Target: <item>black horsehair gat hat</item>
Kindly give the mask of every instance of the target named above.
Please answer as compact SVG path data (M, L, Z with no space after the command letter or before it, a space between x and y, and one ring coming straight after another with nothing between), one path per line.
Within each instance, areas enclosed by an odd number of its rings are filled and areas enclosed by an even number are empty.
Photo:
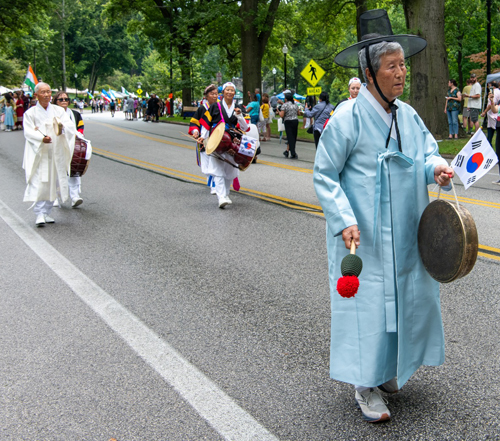
M335 56L334 62L340 66L348 68L359 68L358 53L362 48L382 42L397 42L402 46L405 54L405 58L408 58L419 53L428 45L424 38L418 36L405 34L401 35L394 35L390 21L385 9L376 9L370 10L361 14L360 19L361 41L343 50Z

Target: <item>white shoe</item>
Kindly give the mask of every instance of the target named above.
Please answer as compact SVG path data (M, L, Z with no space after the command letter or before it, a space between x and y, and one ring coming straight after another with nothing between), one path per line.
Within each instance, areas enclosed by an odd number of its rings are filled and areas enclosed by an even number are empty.
M227 196L226 195L226 200L228 205L231 205L232 203L231 199Z
M60 204L58 199L56 199L53 203L53 207L60 207Z
M48 223L55 223L55 220L49 216L47 215L45 215L45 222Z
M376 388L370 388L361 393L356 390L355 395L355 399L363 414L363 418L367 421L372 423L386 421L390 420L390 413L386 405L387 401L380 395L380 391Z
M492 181L493 185L494 184L500 185L500 180L496 180L498 181Z
M35 221L36 226L44 226L46 222L45 215L43 214L38 214L36 218L36 223Z
M212 195L216 195L216 191L214 187L211 187L210 194Z
M219 208L223 209L226 206L232 202L229 200L228 199L230 198L223 197L219 199Z
M76 208L77 207L83 203L83 199L79 197L77 197L72 199L72 208Z

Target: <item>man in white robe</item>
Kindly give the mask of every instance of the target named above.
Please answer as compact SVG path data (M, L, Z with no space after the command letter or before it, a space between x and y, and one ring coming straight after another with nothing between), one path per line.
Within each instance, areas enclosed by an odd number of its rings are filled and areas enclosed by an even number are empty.
M29 109L25 114L24 124L25 146L23 165L25 171L27 185L24 196L24 202L34 202L33 206L36 217L36 225L41 226L55 221L49 215L59 192L61 200L65 202L69 196L67 175L69 171L74 148L76 129L75 125L61 107L51 105L51 90L49 84L39 82L35 88L35 94L38 100L37 105ZM57 135L57 132L62 125L61 133Z

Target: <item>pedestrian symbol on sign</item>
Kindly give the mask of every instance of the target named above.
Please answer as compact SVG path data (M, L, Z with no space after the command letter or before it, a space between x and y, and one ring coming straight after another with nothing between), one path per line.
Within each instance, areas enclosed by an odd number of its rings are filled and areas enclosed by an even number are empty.
M316 69L311 63L310 67L310 71L309 71L311 74L311 80L312 82L314 78L315 79L317 80L316 71Z
M315 61L311 59L310 61L301 73L305 80L309 83L314 87L316 86L325 73L325 72Z

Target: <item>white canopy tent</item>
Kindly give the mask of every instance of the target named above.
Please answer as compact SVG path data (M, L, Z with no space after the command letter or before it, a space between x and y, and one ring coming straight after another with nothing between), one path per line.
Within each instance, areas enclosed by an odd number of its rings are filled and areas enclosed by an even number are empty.
M9 89L3 86L0 86L0 95L2 95L9 92L13 92L13 90L11 89Z

